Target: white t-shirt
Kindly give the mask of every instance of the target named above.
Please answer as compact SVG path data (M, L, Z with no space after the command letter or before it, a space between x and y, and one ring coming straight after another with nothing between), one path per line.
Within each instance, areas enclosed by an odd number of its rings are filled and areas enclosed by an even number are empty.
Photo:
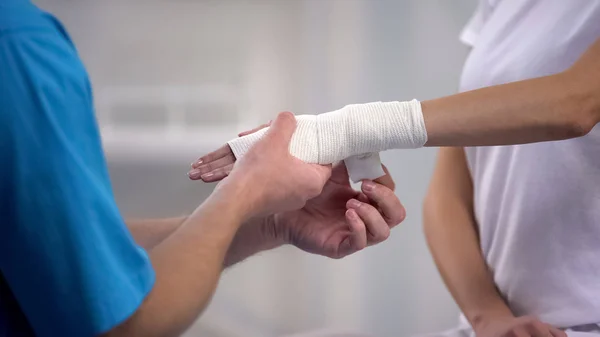
M559 327L567 327L600 323L600 125L583 138L565 141L513 146L467 148L466 153L474 184L475 212L480 232L481 248L499 289L516 315L535 315L541 320ZM468 90L557 73L569 67L600 35L600 0L481 0L479 9L463 32L461 39L473 47L465 66L461 81L461 90Z

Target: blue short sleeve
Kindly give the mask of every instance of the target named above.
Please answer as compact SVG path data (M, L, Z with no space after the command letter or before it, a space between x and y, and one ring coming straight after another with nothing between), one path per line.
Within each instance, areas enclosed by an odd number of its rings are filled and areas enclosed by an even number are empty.
M137 309L153 285L154 275L147 253L136 245L121 217L114 200L93 109L92 96L87 74L74 48L59 23L47 15L26 27L0 31L0 271L30 325L38 336L93 336L109 330L125 320Z

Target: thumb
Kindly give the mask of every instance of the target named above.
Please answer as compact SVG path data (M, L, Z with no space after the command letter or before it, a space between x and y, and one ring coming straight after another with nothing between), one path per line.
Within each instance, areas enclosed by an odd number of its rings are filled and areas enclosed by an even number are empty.
M293 134L294 134L296 127L296 120L294 115L290 112L281 112L273 122L264 137L268 142L270 146L274 147L278 147L288 149Z
M333 169L331 175L331 180L336 183L350 186L349 177L348 171L344 161L342 161L333 166Z
M385 175L374 180L374 182L381 184L387 187L393 191L395 191L395 183L391 175L386 166L382 164L382 167L385 173Z

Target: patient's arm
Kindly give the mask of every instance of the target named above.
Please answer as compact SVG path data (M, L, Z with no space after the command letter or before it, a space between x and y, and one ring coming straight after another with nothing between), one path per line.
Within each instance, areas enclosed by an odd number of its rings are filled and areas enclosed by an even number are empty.
M441 148L434 173L424 205L424 230L429 247L439 271L447 287L473 328L477 337L567 337L564 332L540 321L533 317L515 317L499 293L480 249L477 227L473 211L473 188L463 148Z
M560 140L582 136L591 131L594 126L600 122L600 39L571 67L565 71L554 75L475 90L421 103L429 137L426 146L462 146L505 145Z
M568 139L587 135L600 120L600 39L570 69L554 75L484 88L424 102L378 102L350 105L336 111L315 116L298 116L298 130L290 146L291 153L302 160L326 164L353 156L390 149L417 148L424 146L477 146L518 144ZM267 130L263 129L233 140L220 149L203 157L190 174L190 178L214 182L224 177L236 161Z
M477 228L473 213L473 188L464 153L463 148L442 148L439 153L437 162L431 183L424 204L424 229L428 245L444 281L457 303L473 326L491 316L505 316L512 317L512 313L499 294L480 250Z

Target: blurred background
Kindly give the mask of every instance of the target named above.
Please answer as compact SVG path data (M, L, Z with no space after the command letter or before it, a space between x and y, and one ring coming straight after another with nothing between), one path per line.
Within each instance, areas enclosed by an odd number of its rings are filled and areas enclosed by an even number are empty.
M326 112L350 103L391 100L426 99L455 93L467 48L459 43L458 36L476 6L475 0L42 0L36 2L63 20L89 71L94 88L95 100L116 199L125 217L168 217L189 213L210 194L213 186L187 180L186 173L192 160L224 143L238 132L262 124L284 109L300 114ZM449 328L457 323L458 311L435 269L421 230L421 204L434 163L435 149L393 151L381 155L397 181L397 192L408 210L408 218L386 242L339 261L310 255L288 246L258 255L226 271L211 306L185 336L227 337L231 336L268 337L326 328L370 333L375 336L409 336Z

